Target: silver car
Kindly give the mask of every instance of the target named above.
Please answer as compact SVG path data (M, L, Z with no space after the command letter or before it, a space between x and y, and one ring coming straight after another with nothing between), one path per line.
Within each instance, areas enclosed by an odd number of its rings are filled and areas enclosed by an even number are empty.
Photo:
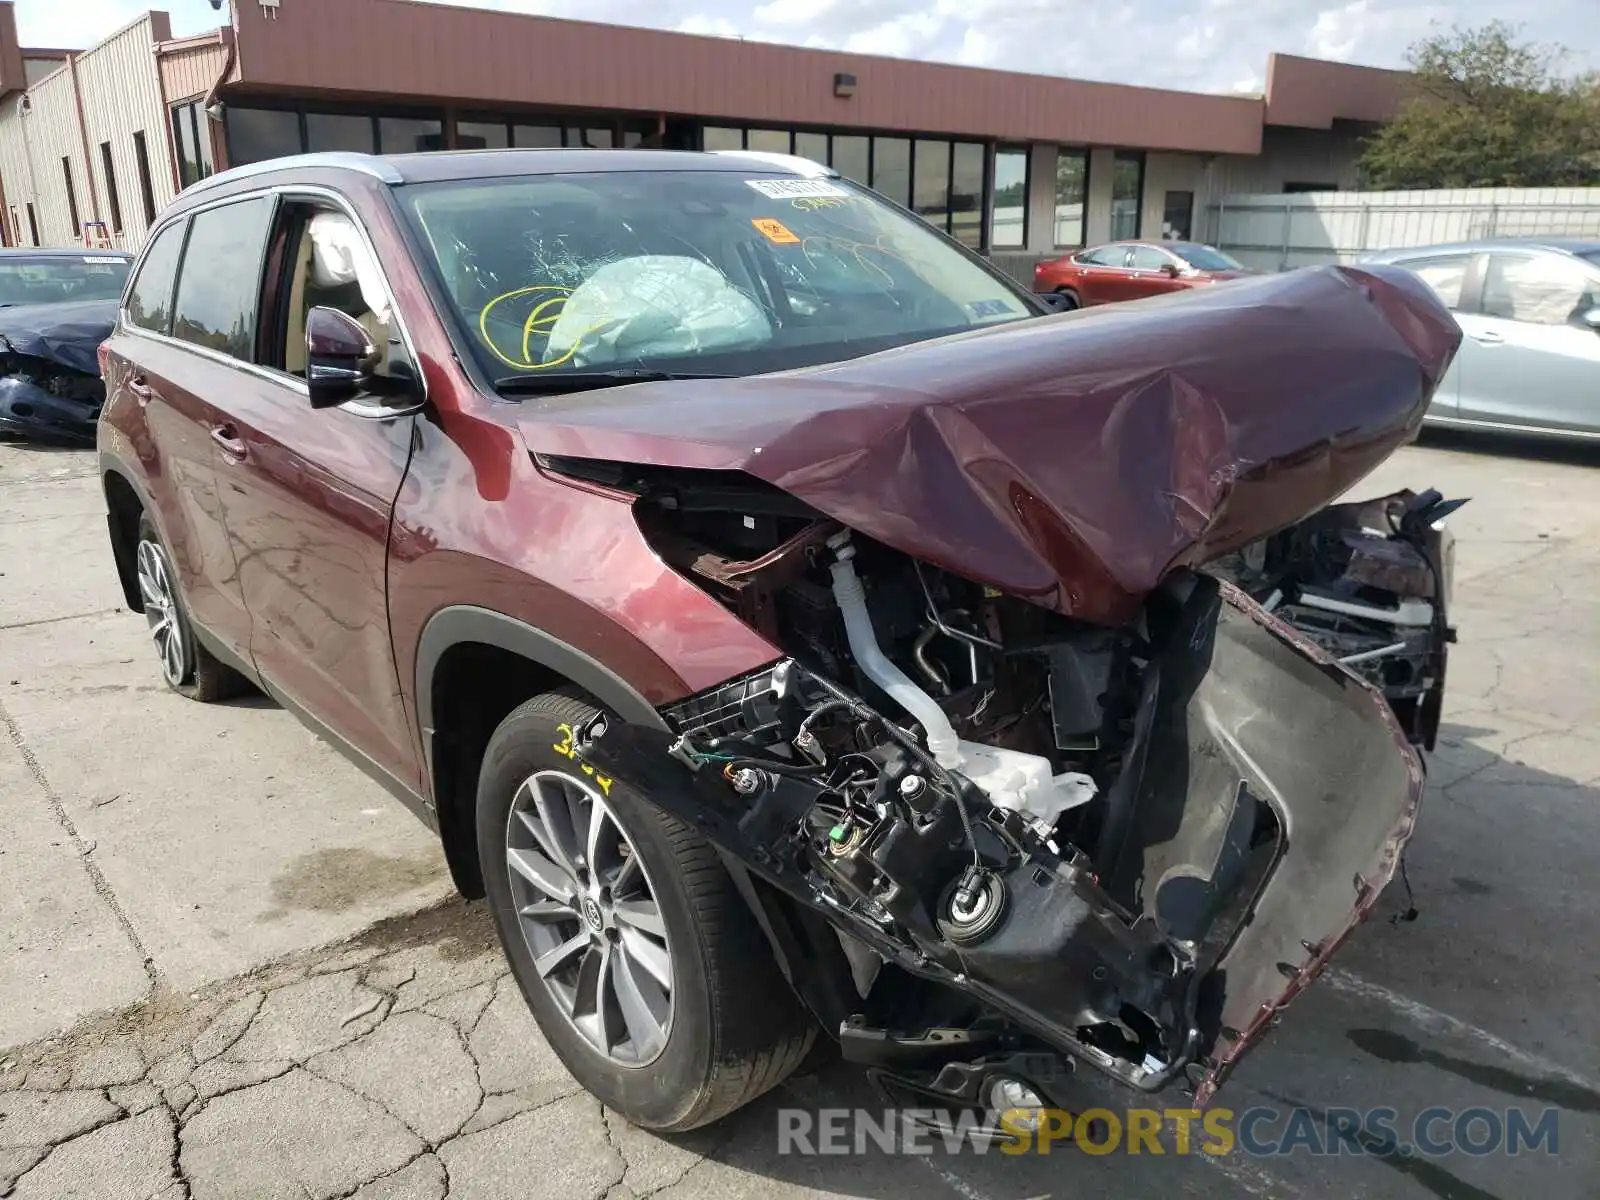
M1563 239L1501 239L1385 251L1364 257L1363 261L1395 264L1412 270L1428 283L1452 311L1464 333L1460 351L1437 392L1425 420L1432 424L1600 441L1600 242Z

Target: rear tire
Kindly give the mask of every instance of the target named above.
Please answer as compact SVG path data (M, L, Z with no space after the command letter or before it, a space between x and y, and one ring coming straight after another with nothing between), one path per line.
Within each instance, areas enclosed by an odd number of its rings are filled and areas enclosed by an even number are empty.
M1082 307L1081 299L1076 292L1069 288L1061 288L1056 290L1056 294L1062 298L1066 311L1071 311Z
M222 701L251 691L250 681L214 657L198 640L187 612L172 559L147 513L140 517L135 555L135 568L144 609L163 678L171 689L189 698L206 703Z
M571 752L572 732L600 711L576 694L546 693L523 704L502 722L488 744L480 772L476 817L478 849L487 898L508 963L539 1026L562 1062L589 1092L637 1126L665 1132L689 1130L717 1120L776 1086L800 1065L812 1045L817 1027L779 971L765 938L710 844L622 784L588 772ZM649 999L649 1012L640 1016L639 996Z

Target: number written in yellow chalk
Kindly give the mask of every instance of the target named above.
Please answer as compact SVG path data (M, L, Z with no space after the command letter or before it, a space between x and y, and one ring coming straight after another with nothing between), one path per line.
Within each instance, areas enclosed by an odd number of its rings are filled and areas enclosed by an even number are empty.
M553 751L571 760L577 761L583 773L593 778L604 794L608 796L613 780L597 771L592 765L579 761L579 756L573 744L573 730L569 724L563 723L556 728L562 735L562 740L553 744Z

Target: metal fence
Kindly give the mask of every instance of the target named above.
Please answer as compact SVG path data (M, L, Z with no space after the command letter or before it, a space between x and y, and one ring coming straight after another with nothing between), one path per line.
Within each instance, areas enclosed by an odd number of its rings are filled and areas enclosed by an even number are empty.
M1600 188L1546 189L1494 189L1398 192L1227 195L1206 207L1205 239L1256 269L1283 270L1308 265L1353 261L1368 251L1495 237L1542 236L1600 238Z

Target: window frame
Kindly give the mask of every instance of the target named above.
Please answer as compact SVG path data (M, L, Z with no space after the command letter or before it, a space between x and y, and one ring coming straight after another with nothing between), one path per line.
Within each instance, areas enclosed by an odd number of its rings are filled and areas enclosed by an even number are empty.
M262 301L266 293L266 266L272 237L280 217L283 199L330 203L350 218L376 266L390 305L399 339L415 370L416 397L400 407L370 403L357 398L335 407L366 419L383 420L414 413L427 404L429 389L409 326L397 300L396 294L366 223L355 204L343 193L327 185L278 183L246 189L187 207L166 217L147 237L129 278L137 279L149 250L161 232L175 224L222 206L265 196L273 200L273 213L257 270L258 314L253 339L252 361L244 361L216 350L140 326L130 320L126 305L132 286L125 292L118 314L117 331L133 337L143 337L240 370L296 391L309 407L309 388L304 380L253 361L259 357L267 306ZM169 302L175 314L177 287L188 251L189 232L187 228ZM404 231L401 236L409 254L415 255L419 250Z
M985 186L986 196L984 249L991 253L1026 253L1030 240L1031 219L1032 157L1031 147L1024 143L996 143L991 149L987 166ZM993 215L995 188L995 172L1001 154L1016 154L1021 156L1024 164L1022 202L1022 234L1020 243L1015 246L996 246L993 241Z
M1092 147L1068 147L1056 145L1056 170L1052 191L1053 206L1051 227L1052 243L1055 250L1081 250L1090 248L1087 239L1089 219L1089 204L1092 186ZM1072 243L1064 243L1055 240L1059 224L1054 211L1060 195L1055 187L1059 182L1060 161L1066 149L1075 149L1080 152L1083 164L1083 208L1080 231L1082 235L1079 241Z

